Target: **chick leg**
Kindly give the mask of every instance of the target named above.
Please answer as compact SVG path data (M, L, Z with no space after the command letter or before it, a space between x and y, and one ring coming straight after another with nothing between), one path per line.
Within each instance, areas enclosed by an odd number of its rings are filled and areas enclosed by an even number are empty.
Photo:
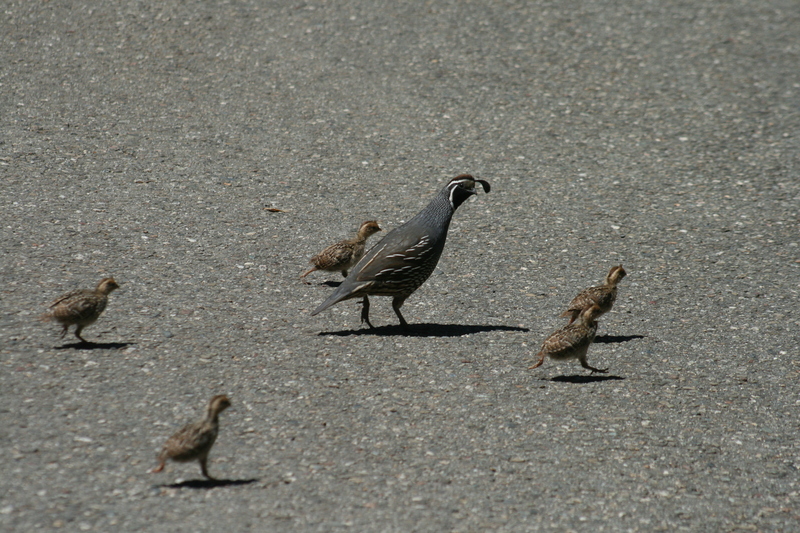
M543 351L538 353L539 360L533 365L529 367L529 369L533 369L538 367L542 365L545 357L545 355Z
M317 268L315 267L310 269L301 275L300 278L304 283L309 284L311 283L307 281L306 282L304 278L309 274L317 270Z
M78 339L84 343L89 343L89 341L86 341L81 335L81 331L83 330L84 326L82 325L78 325L76 329L74 334Z
M608 372L608 368L604 369L600 369L593 367L592 366L588 364L588 362L585 357L579 359L581 366L592 371L593 372L603 373L607 373Z
M207 456L202 456L204 457L199 458L202 474L208 479L211 480L215 480L215 478L210 475L207 470Z

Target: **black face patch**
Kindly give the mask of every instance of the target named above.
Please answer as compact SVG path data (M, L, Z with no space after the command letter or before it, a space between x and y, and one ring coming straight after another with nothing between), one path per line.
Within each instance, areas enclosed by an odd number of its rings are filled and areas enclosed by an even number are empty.
M472 195L477 193L475 186L479 182L487 194L490 190L490 184L484 180L476 180L471 175L463 174L452 179L448 185L449 193L448 198L453 209L456 209L462 203Z
M447 185L450 189L449 198L450 203L453 209L455 209L464 202L467 198L476 193L475 188L475 181L470 177L468 178L455 178Z

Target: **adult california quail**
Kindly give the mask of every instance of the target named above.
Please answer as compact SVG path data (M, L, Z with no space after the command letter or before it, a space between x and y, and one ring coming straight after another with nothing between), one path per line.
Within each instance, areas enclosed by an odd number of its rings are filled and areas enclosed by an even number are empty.
M617 285L626 275L626 270L620 265L611 268L606 277L604 285L591 287L584 290L574 297L572 301L568 304L568 309L559 316L564 317L570 317L569 324L572 324L578 317L583 310L593 305L598 305L601 315L611 310L617 295Z
M476 192L475 185L479 182L487 194L490 190L489 183L466 174L451 179L421 212L403 225L392 230L363 257L333 294L310 314L315 315L343 300L363 297L361 320L373 328L369 320L369 295L393 296L392 306L403 327L408 325L399 309L406 299L427 280L436 267L444 247L451 219L456 209L467 199Z
M603 314L598 305L593 305L582 311L577 322L573 324L569 324L555 331L546 338L538 355L538 360L530 369L536 368L541 365L547 356L557 360L562 360L575 358L579 360L581 366L595 372L605 373L608 369L600 369L590 366L587 361L587 352L595 337L597 329L597 317Z
M210 400L206 410L205 418L197 422L188 424L183 427L166 441L158 457L159 465L150 472L157 473L162 471L167 460L182 462L199 461L202 473L207 479L215 479L207 473L207 459L210 451L217 437L219 429L219 414L232 404L225 395L215 395Z
M45 321L57 321L63 326L61 337L65 336L70 326L77 325L74 335L82 342L89 343L81 335L82 330L95 322L106 308L108 301L108 295L119 286L113 278L105 278L100 281L95 289L81 289L68 292L56 299L51 303L49 311L41 315L41 319Z
M365 245L368 238L375 233L381 231L377 221L365 221L361 225L355 238L344 240L334 244L326 248L321 252L310 259L310 263L315 266L301 275L301 280L309 274L317 270L330 271L341 271L343 276L347 277L349 269L359 261L364 254L365 250Z

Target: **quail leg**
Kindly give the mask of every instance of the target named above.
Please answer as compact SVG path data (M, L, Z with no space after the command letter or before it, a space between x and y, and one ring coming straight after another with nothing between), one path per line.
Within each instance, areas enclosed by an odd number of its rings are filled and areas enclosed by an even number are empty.
M371 323L369 319L369 311L370 305L369 300L367 295L363 296L362 303L361 322L367 324L371 330L375 328Z
M69 326L68 325L64 325L66 326L63 326L60 338L64 338L68 331Z
M400 309L403 304L406 297L397 296L393 298L392 306L396 314L400 321L400 325L404 327L408 327L408 324L402 315Z

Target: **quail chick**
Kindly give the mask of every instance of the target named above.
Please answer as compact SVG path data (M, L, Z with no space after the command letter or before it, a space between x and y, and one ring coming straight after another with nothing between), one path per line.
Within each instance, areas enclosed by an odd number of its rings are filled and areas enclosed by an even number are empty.
M584 290L574 297L572 301L568 304L568 309L559 316L564 317L570 317L569 325L576 320L583 310L593 305L597 305L600 309L602 315L611 310L617 296L617 285L626 276L626 272L621 265L611 268L606 277L604 285L591 287Z
M182 462L199 461L203 475L210 480L215 480L207 471L207 461L209 453L217 437L219 428L219 414L231 405L226 395L215 395L210 400L207 408L205 418L197 422L186 425L168 439L164 445L158 457L159 465L151 471L157 473L162 471L167 460Z
M103 278L94 290L86 289L75 290L64 294L52 302L48 311L41 316L41 320L58 322L63 326L61 337L65 336L70 326L76 325L75 336L84 343L89 343L81 335L82 330L96 321L106 308L108 301L108 295L119 286L113 278Z
M536 368L542 364L546 355L556 360L578 359L581 366L595 372L605 373L609 369L600 369L590 366L587 361L587 352L595 337L597 329L597 318L603 314L599 306L594 305L583 310L580 314L577 322L565 326L555 331L546 338L538 355L538 361L530 369Z
M310 263L315 266L301 275L301 280L311 273L318 270L329 271L341 271L343 276L347 277L349 269L359 261L364 254L366 241L372 235L382 230L376 221L366 221L361 224L356 237L338 242L328 247L310 259Z
M315 315L339 302L354 298L362 298L361 320L372 328L369 318L369 295L393 296L392 306L402 326L408 326L400 310L406 299L425 282L435 269L444 248L451 218L458 207L476 192L476 183L480 183L486 193L490 191L489 183L464 174L450 180L420 213L401 226L394 229L366 253L336 290L311 315Z

